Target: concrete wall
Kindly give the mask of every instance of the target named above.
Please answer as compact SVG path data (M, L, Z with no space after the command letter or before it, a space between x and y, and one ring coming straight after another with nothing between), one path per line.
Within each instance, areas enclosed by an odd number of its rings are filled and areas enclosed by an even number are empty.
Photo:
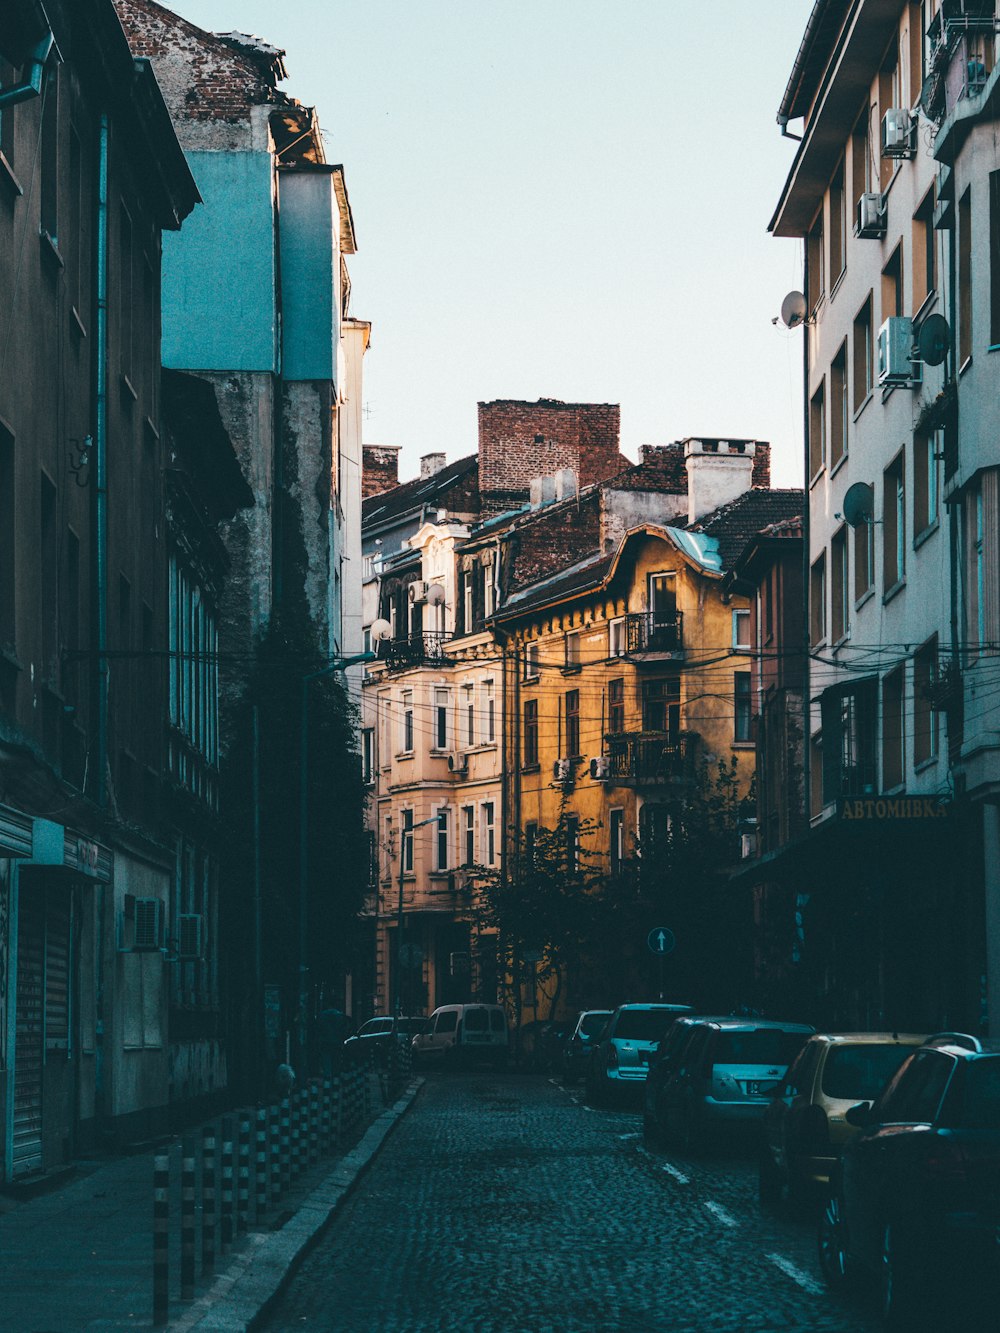
M281 293L282 374L286 380L337 380L337 353L340 336L340 273L339 218L332 167L283 168L278 174Z

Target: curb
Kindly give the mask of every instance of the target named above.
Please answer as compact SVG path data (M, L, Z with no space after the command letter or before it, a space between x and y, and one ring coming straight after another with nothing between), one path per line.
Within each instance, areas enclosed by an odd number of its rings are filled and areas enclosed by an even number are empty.
M396 1102L373 1121L355 1147L333 1167L328 1176L307 1196L287 1223L277 1232L250 1233L246 1246L183 1315L169 1323L169 1333L249 1333L258 1328L308 1252L319 1239L369 1167L386 1140L415 1099L425 1080L416 1077Z

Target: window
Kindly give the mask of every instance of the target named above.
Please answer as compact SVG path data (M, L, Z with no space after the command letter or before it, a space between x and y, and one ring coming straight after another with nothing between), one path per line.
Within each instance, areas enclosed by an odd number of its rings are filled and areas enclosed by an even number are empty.
M580 690L571 690L566 692L564 701L565 707L565 722L566 756L572 758L578 757L581 753L580 746Z
M40 135L40 225L42 230L55 244L58 240L58 196L59 182L58 139L59 103L59 65L51 62L44 77L42 96L42 121Z
M534 822L529 822L525 824L524 843L525 860L528 867L533 867L535 863L535 854L537 841L538 825Z
M476 737L474 695L473 685L463 686L463 709L465 720L465 742L468 747L474 746Z
M874 587L874 524L870 521L862 521L854 529L854 594L856 603L861 601Z
M822 733L810 737L810 806L809 813L811 818L817 816L821 813L824 804L823 781L823 758Z
M564 669L568 672L575 672L581 670L581 635L579 631L566 633L564 641Z
M363 781L369 785L373 780L373 754L374 728L364 728L362 732L362 751Z
M829 443L831 467L835 467L848 452L848 427L849 417L847 363L847 344L846 339L831 362L830 381L829 427Z
M14 487L14 437L0 423L0 649L13 649L15 638L16 583L15 576L15 530L17 510Z
M890 791L903 784L904 774L903 715L905 668L901 667L883 678L882 687L882 762L883 790Z
M936 287L936 235L933 225L934 201L934 186L928 191L913 217L912 238L913 314L918 311Z
M537 680L539 676L539 645L536 643L532 643L525 646L524 667L524 676L525 680Z
M530 699L524 702L523 713L523 762L526 767L536 766L539 762L538 737L538 699Z
M402 845L402 863L404 873L413 873L414 865L414 854L413 811L405 808L402 812L402 825L401 829Z
M449 853L449 839L450 835L449 822L449 811L446 807L438 810L437 823L435 827L435 867L437 871L445 871L449 869L450 858Z
M982 644L994 642L1000 635L1000 606L998 602L996 571L997 556L996 551L997 531L1000 526L1000 473L994 468L983 472L975 484L967 490L963 498L961 516L965 555L963 572L965 621L964 637L968 645L967 660L974 661Z
M922 430L915 434L913 444L913 530L916 539L938 521L938 457L943 451L943 432Z
M905 490L902 453L885 471L883 478L883 593L887 594L905 578Z
M567 870L571 873L575 873L579 868L580 835L579 831L580 821L576 815L569 815L565 820L566 836Z
M376 717L379 758L380 767L385 768L391 764L391 740L392 730L391 701L388 694L379 694L377 702L377 713Z
M876 123L880 125L886 111L902 105L900 99L900 81L898 37L894 35L879 73L877 118ZM879 188L884 193L891 181L896 165L893 159L884 157L880 159Z
M625 621L624 617L619 617L609 622L608 631L609 644L608 657L613 658L625 656L627 651L626 644Z
M620 808L612 808L609 812L609 847L610 869L611 875L616 878L620 876L622 872L624 857L624 810Z
M734 742L745 743L752 741L751 676L749 671L734 672Z
M967 189L959 201L958 210L958 293L959 315L959 365L960 369L971 358L973 349L972 324L973 299L972 282L971 189Z
M413 750L414 734L414 718L412 696L412 691L404 691L402 695L402 724L401 747L403 752L408 753Z
M867 299L855 318L853 325L853 404L855 413L861 408L872 391L873 382L872 327L872 296L870 292Z
M846 636L848 628L848 564L847 531L845 527L841 527L831 540L831 639L835 644Z
M846 265L846 248L847 226L845 199L845 162L841 160L832 178L829 190L830 224L830 267L831 283L835 287Z
M749 650L751 646L751 616L749 610L733 610L732 615L732 647L739 649Z
M824 384L822 383L813 395L810 402L809 426L810 478L815 478L826 464L826 421Z
M680 682L678 678L642 682L642 731L666 733L675 741L680 725Z
M913 750L914 767L919 767L935 759L938 753L937 714L933 706L932 693L937 677L938 642L935 636L914 653Z
M608 688L608 732L615 734L623 733L625 729L625 707L624 678L616 678L609 681Z
M821 555L812 565L810 579L810 645L815 648L826 640L826 578L825 555Z
M482 809L483 859L486 865L491 866L495 864L496 855L495 834L495 807L493 802L483 802Z
M883 321L888 318L901 316L903 311L902 246L900 243L881 272L881 308Z
M825 293L825 266L823 212L822 207L808 236L807 247L807 271L808 303L810 312L814 312Z
M465 806L462 811L463 827L462 837L463 841L463 865L468 868L475 864L475 808L471 806Z
M463 610L464 614L463 629L465 633L471 633L473 629L474 613L474 585L472 571L465 571L462 576L463 596Z
M904 1064L881 1100L880 1122L892 1124L907 1124L932 1123L935 1119L946 1087L955 1065L954 1058L938 1052L917 1053L913 1059Z
M449 704L449 695L447 689L435 688L434 695L434 745L436 749L445 750L449 747L449 728L448 724Z
M494 685L493 680L486 680L483 685L485 724L485 742L492 744L496 741L495 722L495 708Z
M828 804L843 796L869 795L874 793L876 780L877 736L877 681L871 678L845 688L832 688L823 692L820 702L822 725L821 771L822 775L822 803Z
M495 591L494 587L492 566L484 568L483 584L484 602L484 618L488 618L492 616L494 612Z
M871 192L871 168L872 158L870 150L869 129L871 114L871 108L866 104L854 128L851 141L852 153L852 192L851 199L852 205L856 205L862 194Z
M1000 171L990 173L989 182L989 223L990 295L990 332L989 339L991 347L1000 345Z

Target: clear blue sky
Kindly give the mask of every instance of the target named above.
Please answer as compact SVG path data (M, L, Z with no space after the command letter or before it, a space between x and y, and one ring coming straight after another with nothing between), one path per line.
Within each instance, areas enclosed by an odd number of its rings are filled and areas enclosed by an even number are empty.
M373 342L366 366L366 441L403 445L403 477L415 474L421 453L444 450L452 460L476 449L476 401L501 397L620 402L624 451L689 435L751 436L774 442L776 484L801 485L800 335L771 325L786 291L801 284L801 246L769 237L766 228L796 146L779 135L775 116L812 0L720 0L696 5L664 0L308 0L286 7L262 0L176 0L178 13L211 31L248 31L287 51L287 92L319 110L330 160L344 163L360 251L351 261L353 314L373 322Z

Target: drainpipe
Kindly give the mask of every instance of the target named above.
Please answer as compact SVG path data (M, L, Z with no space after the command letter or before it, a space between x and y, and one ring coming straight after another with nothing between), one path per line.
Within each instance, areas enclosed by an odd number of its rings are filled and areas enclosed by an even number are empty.
M45 67L54 46L54 38L51 30L46 32L26 60L25 75L21 82L5 90L0 90L0 112L5 108L40 95Z
M97 667L94 691L96 744L95 771L92 793L102 809L107 802L108 731L107 584L107 552L108 314L108 187L109 123L107 113L102 113L99 126L98 181L96 216L96 320L93 371L95 404L94 416L93 548L93 586L94 602L93 625Z

